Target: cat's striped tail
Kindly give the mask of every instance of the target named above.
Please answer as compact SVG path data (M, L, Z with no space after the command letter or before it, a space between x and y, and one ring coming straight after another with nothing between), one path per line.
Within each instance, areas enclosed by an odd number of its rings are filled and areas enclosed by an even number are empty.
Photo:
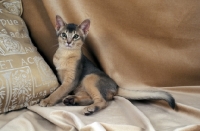
M128 90L124 88L120 88L118 89L122 91L119 91L117 95L120 96L124 97L131 100L163 100L167 101L171 108L174 109L175 109L176 104L175 101L175 100L170 93L163 91L156 91L152 90L154 91L150 90L152 91L146 90ZM125 91L122 90L127 90Z

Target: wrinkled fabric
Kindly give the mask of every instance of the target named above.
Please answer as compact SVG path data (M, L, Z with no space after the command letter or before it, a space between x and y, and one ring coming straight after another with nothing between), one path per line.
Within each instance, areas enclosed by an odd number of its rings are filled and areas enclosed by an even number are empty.
M135 107L126 99L120 97L116 97L115 100L109 103L109 107L103 110L99 113L95 114L91 116L84 116L81 112L84 107L82 106L65 106L61 104L51 107L41 107L37 105L28 107L29 111L25 109L20 111L11 112L5 115L0 115L0 131L13 131L11 130L20 131L25 131L29 130L34 131L47 131L45 130L52 131L79 131L77 130L84 131L124 131L122 130L131 131L141 131L145 129L152 130L153 127L147 118ZM129 108L129 112L125 112L123 111ZM3 119L6 116L7 119L3 121ZM138 120L134 119L137 117Z
M29 117L28 121L36 121L30 123L30 129L43 127L40 129L58 130L58 131L66 129L73 130L122 130L127 128L131 130L170 131L196 131L200 130L200 53L200 27L200 1L196 0L191 1L185 0L170 0L166 1L154 0L149 1L143 0L129 0L123 1L119 0L111 1L112 0L102 1L97 0L89 1L76 1L70 0L64 1L44 0L38 1L26 0L22 0L24 11L22 16L28 27L32 40L49 64L54 69L52 62L52 58L57 48L57 40L54 28L55 24L55 15L59 15L67 22L72 23L80 23L85 19L89 18L91 21L90 31L83 50L86 55L98 66L117 82L120 88L118 94L125 95L134 95L135 90L163 90L172 94L176 100L177 104L176 110L172 110L165 101L128 101L120 97L116 97L107 108L94 115L87 117L80 114L82 107L70 107L56 106L47 108L36 106L30 107L25 114L22 111L22 116L29 112L34 115L33 119ZM13 116L1 129L13 128L15 124L9 123L16 120ZM12 112L0 117L3 118L16 112ZM51 127L55 128L49 129Z
M114 100L109 103L108 107L101 111L97 113L90 116L84 116L82 113L84 106L65 106L60 103L55 106L51 107L41 107L37 105L28 107L29 110L25 109L8 113L4 115L0 115L0 131L28 131L26 130L37 131L41 130L48 131L67 131L65 130L74 131L122 131L126 130L127 131L198 131L200 128L200 114L199 109L179 103L177 103L177 109L175 110L170 109L163 101L156 101L152 102L144 101L129 101L121 97L116 96Z

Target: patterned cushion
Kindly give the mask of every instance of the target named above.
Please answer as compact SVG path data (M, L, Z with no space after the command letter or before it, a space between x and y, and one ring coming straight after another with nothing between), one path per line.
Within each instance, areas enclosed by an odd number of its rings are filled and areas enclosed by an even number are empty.
M50 68L39 54L36 49L33 45L30 39L26 26L24 22L20 16L22 13L22 7L21 0L0 0L0 61L0 113L18 109L32 105L38 103L40 100L53 91L58 87L57 79Z

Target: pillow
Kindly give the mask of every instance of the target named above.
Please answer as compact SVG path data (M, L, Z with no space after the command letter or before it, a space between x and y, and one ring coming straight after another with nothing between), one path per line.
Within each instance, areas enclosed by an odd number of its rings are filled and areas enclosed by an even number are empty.
M24 22L21 18L22 11L22 7L21 0L0 0L0 61L0 113L7 112L13 110L19 109L25 107L38 103L41 99L45 97L56 89L59 85L56 77L50 68L39 54L36 49L33 45L30 39L26 26Z

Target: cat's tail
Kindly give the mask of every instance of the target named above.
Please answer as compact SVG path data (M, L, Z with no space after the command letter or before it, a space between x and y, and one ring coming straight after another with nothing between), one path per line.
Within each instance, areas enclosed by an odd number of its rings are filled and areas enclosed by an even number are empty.
M131 100L165 100L167 103L168 101L168 103L172 109L175 109L176 103L175 105L175 100L172 96L172 95L167 92L161 91L150 91L146 90L148 91L142 90L129 90L133 93L131 93L128 91L130 93L119 93L118 96L121 96ZM125 88L121 88L122 90Z

